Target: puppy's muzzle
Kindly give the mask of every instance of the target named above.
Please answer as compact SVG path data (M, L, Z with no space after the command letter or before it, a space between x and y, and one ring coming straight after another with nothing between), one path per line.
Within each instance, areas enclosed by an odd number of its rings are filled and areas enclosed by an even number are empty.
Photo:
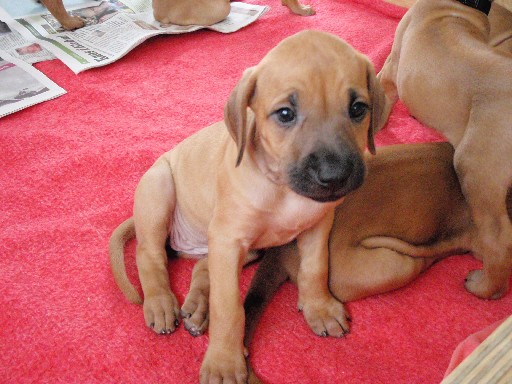
M320 149L310 154L297 164L291 168L289 172L290 188L300 195L307 197L320 202L325 202L338 200L361 185L364 179L366 170L364 162L359 153L350 151L335 152L328 149Z

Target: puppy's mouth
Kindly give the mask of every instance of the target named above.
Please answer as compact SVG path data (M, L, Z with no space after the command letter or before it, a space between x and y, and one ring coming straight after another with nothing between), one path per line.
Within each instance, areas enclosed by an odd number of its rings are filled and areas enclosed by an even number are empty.
M365 178L366 170L364 161L360 155L354 152L340 153L336 153L324 150L320 150L310 154L302 160L290 167L288 171L289 187L298 194L318 202L331 202L336 201L344 197L345 195L361 186Z

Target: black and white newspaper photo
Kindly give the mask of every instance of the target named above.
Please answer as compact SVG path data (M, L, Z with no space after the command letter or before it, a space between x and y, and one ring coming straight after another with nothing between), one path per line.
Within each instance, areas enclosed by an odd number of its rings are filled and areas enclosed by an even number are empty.
M58 97L66 93L66 91L57 85L43 74L25 62L11 56L5 51L0 50L0 118L9 114L39 103Z

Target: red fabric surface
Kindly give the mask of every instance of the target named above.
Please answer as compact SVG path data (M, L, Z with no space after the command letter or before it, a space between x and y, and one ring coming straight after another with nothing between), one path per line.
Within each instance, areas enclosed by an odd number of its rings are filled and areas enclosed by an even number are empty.
M275 0L249 0L254 3L271 5L271 10L255 24L228 36L206 30L182 36L162 36L149 40L112 65L75 75L58 60L37 64L37 68L68 91L66 95L0 119L1 164L0 181L0 382L14 383L197 383L199 368L208 343L208 336L193 338L181 326L175 334L166 337L154 335L144 326L142 308L128 303L114 284L108 260L107 245L111 231L131 213L134 188L143 173L159 155L202 127L222 119L224 102L245 68L257 63L267 51L283 38L306 28L319 29L338 35L369 56L379 71L391 47L395 29L405 10L379 1L313 0L317 15L305 19L291 14ZM353 320L352 333L343 339L316 338L296 309L297 289L286 283L264 314L251 351L255 370L267 383L439 383L456 346L469 335L512 313L512 293L497 301L481 301L463 290L465 273L482 265L467 254L441 261L404 289L347 304ZM411 118L404 106L398 103L386 128L377 135L377 145L440 140L440 136ZM170 263L171 285L181 303L187 292L193 261L175 260ZM138 286L132 241L126 253L129 276ZM254 265L243 272L241 285L244 293L254 272Z

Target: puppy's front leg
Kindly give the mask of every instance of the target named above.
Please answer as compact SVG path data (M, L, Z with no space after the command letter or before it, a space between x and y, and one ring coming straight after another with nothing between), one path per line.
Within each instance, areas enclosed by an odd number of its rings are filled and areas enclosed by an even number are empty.
M75 16L71 16L66 10L63 4L62 0L41 0L41 1L54 17L57 19L64 29L68 30L72 30L80 28L85 25L85 21L79 17Z
M201 367L200 378L200 384L219 383L234 383L241 384L247 382L247 369L244 354L243 338L245 317L239 289L239 277L243 263L247 253L247 248L234 238L226 238L233 233L233 228L225 228L225 230L211 230L212 225L210 225L208 247L209 251L208 260L208 265L210 276L210 310L209 345Z
M334 217L334 210L330 210L324 218L314 227L300 235L297 239L297 243L301 259L297 281L299 293L298 309L303 311L305 319L315 334L322 336L328 336L340 337L349 331L349 317L343 304L333 297L328 288L328 259L329 255L328 240Z
M175 295L171 292L167 267L168 262L165 246L176 201L175 190L173 179L169 162L165 157L161 157L142 177L136 189L134 203L134 218L137 242L136 258L139 276L144 294L144 302L143 306L146 325L159 334L167 334L175 330L179 317L179 307Z

